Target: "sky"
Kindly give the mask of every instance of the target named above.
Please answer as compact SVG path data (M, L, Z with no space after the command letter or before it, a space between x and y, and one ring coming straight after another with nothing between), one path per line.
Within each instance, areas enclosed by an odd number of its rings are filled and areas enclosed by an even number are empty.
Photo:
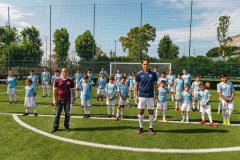
M87 30L93 31L93 26L94 14L93 10L95 2L95 38L98 45L107 53L114 49L114 41L119 39L120 36L125 36L131 28L140 25L141 13L141 1L142 3L142 24L148 23L156 28L156 32L157 36L154 42L150 42L149 55L157 57L157 49L160 39L165 35L169 35L175 44L179 46L180 52L180 56L188 56L189 52L189 45L190 29L189 29L191 13L191 0L94 0L90 0L86 1L82 0L0 0L0 25L5 26L8 16L7 7L10 6L10 24L15 27L20 31L25 27L29 27L33 25L39 29L43 45L43 50L45 50L47 43L47 54L49 54L50 20L49 5L52 5L52 37L55 29L64 27L67 28L70 36L70 58L72 58L75 52L75 47L74 42L78 35ZM208 50L219 45L217 41L217 34L216 30L218 22L218 18L223 15L229 15L231 23L229 30L229 36L240 34L240 1L236 0L193 0L192 25L192 37L191 56L205 55ZM123 52L120 42L118 40L117 45L117 55L122 56L128 54ZM46 37L48 40L46 44ZM54 47L52 42L52 48Z

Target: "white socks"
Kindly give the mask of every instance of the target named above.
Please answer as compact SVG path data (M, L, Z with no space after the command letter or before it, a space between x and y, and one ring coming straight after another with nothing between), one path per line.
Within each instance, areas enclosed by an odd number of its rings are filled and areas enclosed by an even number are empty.
M139 116L139 122L140 128L143 128L143 125L144 115L140 115L139 113L138 118Z
M148 128L153 128L153 125L154 115L149 115L149 116L150 127Z

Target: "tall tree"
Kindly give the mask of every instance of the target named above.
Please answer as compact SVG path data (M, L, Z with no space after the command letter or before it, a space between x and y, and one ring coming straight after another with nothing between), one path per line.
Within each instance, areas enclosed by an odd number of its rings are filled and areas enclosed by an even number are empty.
M170 35L164 35L164 37L160 40L158 48L158 55L159 59L168 59L177 58L179 54L179 47L172 43L172 41L170 37L168 36Z
M68 56L68 53L70 45L69 38L69 34L66 28L59 28L61 29L56 29L54 33L54 39L53 41L55 46L54 48L55 56L57 65L58 67L61 63L66 61Z
M154 41L156 36L156 28L148 24L144 24L143 26L139 27L135 27L131 29L130 30L127 34L127 36L123 36L119 38L119 40L122 44L123 50L124 52L128 51L128 57L132 59L133 60L140 60L144 58L147 54L148 50L148 47L150 47L149 41Z
M217 35L218 41L220 45L220 51L222 52L222 56L224 59L225 55L225 50L227 43L227 41L231 39L230 36L229 38L227 34L228 30L228 29L231 23L230 22L230 16L224 15L223 17L222 15L219 19L219 21L217 29Z
M8 55L8 51L10 54L10 59L13 59L13 57L17 59L16 55L19 51L19 49L15 48L19 46L17 44L19 40L18 32L16 28L11 26L10 31L8 27L0 27L0 56L1 66L8 64L6 63Z
M75 46L77 55L82 59L80 60L89 60L94 59L94 58L96 54L96 44L94 39L90 31L88 30L83 33L83 34L78 36L75 41Z
M21 40L20 44L21 50L21 54L22 58L20 59L31 60L35 61L34 65L35 64L40 64L40 63L42 59L43 54L43 50L41 48L42 46L42 42L40 38L40 34L38 30L38 29L33 26L31 27L27 27L25 28L20 32L21 36Z

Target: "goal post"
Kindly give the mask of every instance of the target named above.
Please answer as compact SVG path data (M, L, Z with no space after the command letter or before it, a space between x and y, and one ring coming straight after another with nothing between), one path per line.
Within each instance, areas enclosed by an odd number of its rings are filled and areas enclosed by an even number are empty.
M110 76L116 74L116 70L119 69L121 73L130 73L131 71L135 71L136 73L140 71L141 69L142 71L142 67L141 63L124 62L110 62ZM172 68L171 65L171 63L151 63L150 62L149 67L152 71L155 67L158 67L158 72L160 73L164 71L167 72L168 70Z

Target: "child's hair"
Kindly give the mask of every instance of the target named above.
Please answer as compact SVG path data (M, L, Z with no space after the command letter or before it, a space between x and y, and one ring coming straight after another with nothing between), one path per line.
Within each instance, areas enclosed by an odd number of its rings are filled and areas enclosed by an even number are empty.
M91 71L91 68L89 68L88 71Z
M229 76L225 73L224 73L222 74L221 74L220 78L227 77Z
M108 79L110 80L114 80L114 77L112 76Z
M190 87L187 83L184 87L185 88L189 88Z
M42 68L47 69L46 65L45 67Z
M161 80L160 84L161 83L162 84L166 84L166 81L165 80Z
M157 65L156 67L155 65L154 69L158 69Z
M182 73L180 72L176 75L178 75L182 76Z
M160 74L164 74L165 76L166 72L164 71Z
M81 71L80 67L79 69L78 67L77 71Z
M199 87L203 86L203 87L207 86L203 83L201 83L200 82Z
M34 73L35 72L34 69L31 69L30 72Z
M31 79L27 79L26 82L32 84L32 80Z
M200 78L201 76L200 75L196 75L195 78Z
M83 79L88 79L88 74L86 73L83 74Z
M60 73L60 70L59 69L55 69L54 72L56 73Z
M122 79L126 80L128 78L126 76L122 76Z

